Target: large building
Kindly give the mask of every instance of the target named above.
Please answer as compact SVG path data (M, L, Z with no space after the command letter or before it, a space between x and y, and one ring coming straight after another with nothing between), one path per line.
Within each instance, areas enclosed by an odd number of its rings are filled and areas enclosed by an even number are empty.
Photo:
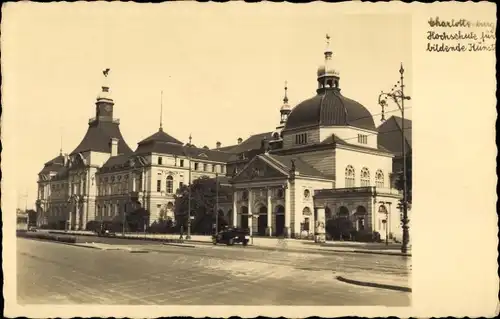
M96 116L89 120L88 129L80 144L70 154L61 154L47 162L39 173L37 209L40 217L39 224L46 224L52 227L74 229L85 229L89 221L122 221L124 216L140 207L145 208L150 214L149 224L162 217L173 216L174 194L180 186L189 182L189 169L191 165L191 178L195 179L201 176L215 176L216 173L225 174L229 154L204 148L198 148L190 143L185 144L163 131L161 125L157 132L139 142L135 152L130 148L121 133L118 119L113 118L114 101L111 96L109 85L105 83L96 101Z
M303 237L314 233L317 208L324 208L327 220L337 217L345 217L351 220L357 231L377 232L384 236L389 233L396 238L401 239L400 217L396 207L401 197L400 192L392 187L393 160L398 151L389 149L385 145L394 145L389 134L380 133L369 110L354 100L343 96L340 87L340 75L333 63L332 52L326 49L324 64L317 69L317 94L293 107L289 106L286 88L277 127L266 132L254 135L245 140L238 138L235 145L222 147L218 141L214 149L193 147L190 142L185 144L163 131L161 126L157 132L138 143L136 150L132 151L120 133L118 120L113 119L113 101L109 95L109 86L105 85L96 102L96 117L90 120L88 132L78 147L68 155L61 155L46 163L39 176L39 193L38 208L44 223L52 224L69 222L72 228L83 229L89 220L110 220L123 217L126 213L141 206L150 211L150 224L163 214L174 217L174 193L182 184L189 183L189 167L192 173L191 181L201 176L213 176L217 173L227 175L233 187L233 195L230 202L222 202L220 208L232 225L251 229L254 234L270 236Z

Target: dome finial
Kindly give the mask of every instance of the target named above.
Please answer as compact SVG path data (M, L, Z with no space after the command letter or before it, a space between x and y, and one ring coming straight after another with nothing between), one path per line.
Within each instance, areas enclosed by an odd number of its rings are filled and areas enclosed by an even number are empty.
M163 107L163 89L161 92L161 103L160 107L161 105L160 112L160 122L159 131L163 131L162 125L162 121Z
M325 60L330 60L332 56L332 51L330 49L330 35L328 34L326 34L326 43L325 56Z
M100 94L98 95L98 99L111 99L110 96L109 74L109 72L112 70L109 68L107 68L102 71L103 76L104 76L101 88L102 90Z
M288 103L287 89L288 91L287 82L288 81L285 81L285 86L284 88L285 92L283 101L285 105L286 104Z

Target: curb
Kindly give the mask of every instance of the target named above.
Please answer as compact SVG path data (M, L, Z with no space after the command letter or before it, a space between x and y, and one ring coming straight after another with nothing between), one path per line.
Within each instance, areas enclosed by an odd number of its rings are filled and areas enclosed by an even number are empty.
M194 248L197 246L187 244L183 244L171 243L162 243L163 245L172 246L181 247Z
M342 253L352 253L359 254L357 253L368 254L374 254L390 256L396 256L411 257L411 254L407 254L392 252L374 251L352 250L327 249L323 250L315 248L308 249L298 248L287 248L273 247L254 245L249 245L246 247L249 247L260 250L274 251L293 252L298 252L316 254ZM210 242L190 240L189 242L197 243L201 244L210 245L212 244Z
M382 284L370 282L361 281L349 279L346 278L341 276L336 276L336 279L342 282L362 286L372 287L384 289L400 291L405 292L412 292L411 288L393 285Z

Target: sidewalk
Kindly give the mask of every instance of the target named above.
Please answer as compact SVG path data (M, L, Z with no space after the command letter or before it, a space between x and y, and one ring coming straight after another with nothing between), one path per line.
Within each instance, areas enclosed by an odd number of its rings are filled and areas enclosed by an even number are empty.
M115 245L99 243L74 243L76 244L72 244L72 245L80 247L96 249L101 250L112 250L127 251L131 253L147 253L151 251L144 249L132 247L128 245Z
M390 275L370 273L344 273L336 276L337 280L350 284L379 288L385 289L394 290L405 292L412 292L411 285L411 276Z
M288 250L300 252L315 252L319 253L332 252L344 252L373 254L403 256L411 257L411 252L404 254L401 253L399 244L390 244L387 246L383 243L367 243L342 241L328 242L321 244L316 243L312 240L268 237L254 237L249 245L255 248L270 250ZM156 240L177 239L181 238L179 234L161 234L125 233L125 237L131 239L152 239ZM212 238L208 235L191 235L191 240L184 240L184 243L189 243L212 244ZM68 231L67 234L81 235L86 236L96 236L95 232L87 231ZM121 233L117 233L116 238L124 237Z

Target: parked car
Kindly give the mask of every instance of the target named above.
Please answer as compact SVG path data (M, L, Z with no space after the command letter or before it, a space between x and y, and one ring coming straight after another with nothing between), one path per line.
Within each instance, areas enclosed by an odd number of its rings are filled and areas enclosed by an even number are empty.
M36 226L30 226L28 229L28 231L32 232L36 232L37 230Z
M212 236L212 241L214 245L220 244L225 244L230 246L236 243L242 243L245 247L250 240L249 232L247 230L239 228L228 228L223 230Z
M99 235L97 236L102 237L115 237L116 235L115 233L107 229L102 229L96 233Z

